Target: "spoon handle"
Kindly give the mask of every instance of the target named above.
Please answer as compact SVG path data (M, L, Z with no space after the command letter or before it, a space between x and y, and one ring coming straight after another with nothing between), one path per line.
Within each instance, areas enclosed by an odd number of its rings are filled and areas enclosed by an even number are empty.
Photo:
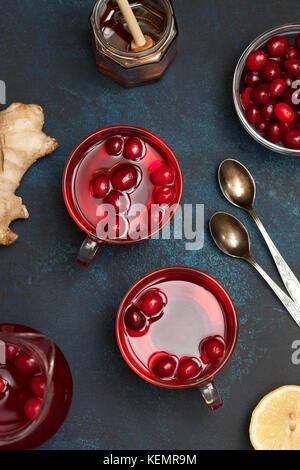
M253 209L250 213L258 227L270 251L283 282L288 292L294 301L300 305L300 284L298 280L283 258L282 257L272 241L260 220L256 214Z
M260 274L269 285L278 297L292 317L300 328L300 306L296 303L292 301L270 277L261 267L256 261L251 258L247 260Z

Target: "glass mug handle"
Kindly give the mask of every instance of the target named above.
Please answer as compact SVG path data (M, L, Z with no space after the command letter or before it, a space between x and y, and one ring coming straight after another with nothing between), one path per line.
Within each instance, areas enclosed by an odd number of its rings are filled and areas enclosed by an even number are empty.
M211 410L215 410L221 407L223 403L222 399L217 389L213 383L212 382L202 386L198 385L198 389L199 389L206 403Z
M78 264L84 267L88 267L95 258L101 249L104 243L104 242L100 241L96 241L91 239L88 237L86 237L79 250L76 260Z

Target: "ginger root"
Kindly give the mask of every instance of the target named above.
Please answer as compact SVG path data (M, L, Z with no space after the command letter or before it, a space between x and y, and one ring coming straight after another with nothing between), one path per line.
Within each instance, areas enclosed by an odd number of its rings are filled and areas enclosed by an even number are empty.
M57 148L58 144L56 140L47 136L42 130L44 123L44 116L43 109L37 105L27 105L20 103L14 103L0 113L0 245L9 245L17 240L18 235L9 229L10 223L16 219L27 219L29 216L28 212L20 197L15 196L15 191L19 187L22 177L28 169L35 161L44 156L51 153Z

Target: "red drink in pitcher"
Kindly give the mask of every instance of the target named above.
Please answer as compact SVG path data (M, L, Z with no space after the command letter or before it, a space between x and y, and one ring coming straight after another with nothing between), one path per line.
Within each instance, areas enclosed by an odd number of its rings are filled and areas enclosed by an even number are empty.
M132 369L149 382L166 388L186 388L198 385L205 396L208 383L211 388L212 379L224 366L232 354L237 338L237 317L232 301L223 287L212 277L195 269L182 267L174 267L160 269L144 277L133 286L121 304L117 319L117 338L122 354ZM217 408L221 402L216 400L214 404L209 404L213 408Z
M62 353L49 338L28 328L17 325L0 325L0 449L31 449L40 445L50 438L59 428L67 415L72 400L72 379L69 367Z

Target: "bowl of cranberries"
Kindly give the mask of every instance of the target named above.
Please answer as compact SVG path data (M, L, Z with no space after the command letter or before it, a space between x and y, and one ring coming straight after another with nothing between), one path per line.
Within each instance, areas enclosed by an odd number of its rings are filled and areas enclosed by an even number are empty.
M234 74L233 85L233 97L236 110L242 124L252 137L262 145L275 152L291 156L300 156L300 23L284 25L274 28L262 34L249 45L243 53L238 63Z

